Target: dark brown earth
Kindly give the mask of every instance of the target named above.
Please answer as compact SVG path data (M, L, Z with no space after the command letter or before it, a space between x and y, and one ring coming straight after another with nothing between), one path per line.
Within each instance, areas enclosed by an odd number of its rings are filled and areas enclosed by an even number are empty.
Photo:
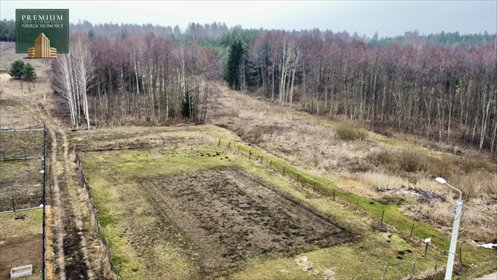
M40 269L42 265L41 249L42 245L42 239L41 235L32 235L6 241L0 241L0 252L5 252L4 249L11 253L4 253L0 254L0 279L9 279L10 275L10 268L20 266L31 264L33 265L33 270ZM32 253L36 251L36 254Z
M154 195L149 197L150 202L170 221L176 226L185 237L195 253L199 255L199 265L204 275L222 275L236 268L240 261L260 255L292 256L304 252L331 246L349 240L350 234L327 218L281 195L249 175L234 169L212 170L191 174L182 174L168 177L148 178L141 181L141 186Z

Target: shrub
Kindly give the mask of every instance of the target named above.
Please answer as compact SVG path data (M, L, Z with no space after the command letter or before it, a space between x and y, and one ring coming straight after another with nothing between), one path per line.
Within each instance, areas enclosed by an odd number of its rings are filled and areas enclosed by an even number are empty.
M431 157L427 157L426 160L426 171L433 176L438 177L442 177L447 178L451 175L452 171L452 163L449 159L445 157L437 158Z
M368 154L366 157L366 159L373 163L375 165L380 166L378 165L387 166L393 164L395 161L394 155L391 153L384 151L379 151L379 152Z
M483 170L491 172L495 172L495 168L489 163L484 160L481 160L464 157L465 158L457 159L455 163L459 166L461 170L467 173L478 170Z
M367 136L367 132L361 129L354 127L351 123L345 122L338 125L335 130L337 137L342 140L364 140Z
M426 166L423 157L418 155L417 153L409 151L403 151L398 155L398 159L399 169L408 172L414 172L422 170L426 170Z

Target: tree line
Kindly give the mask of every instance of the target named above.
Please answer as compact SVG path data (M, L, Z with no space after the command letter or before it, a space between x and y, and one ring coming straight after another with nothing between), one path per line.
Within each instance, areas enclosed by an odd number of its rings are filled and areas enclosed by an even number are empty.
M130 33L125 38L118 34L101 37L90 37L85 32L72 35L69 54L59 54L53 62L53 89L67 100L72 126L77 128L84 123L88 129L92 125L155 124L168 123L182 121L201 122L205 119L207 104L208 88L204 80L212 78L211 65L215 61L212 53L196 44L187 46L158 37L151 33Z
M72 123L76 128L83 123L87 126L137 123L167 123L181 121L201 122L205 118L208 89L203 81L224 79L232 89L254 91L284 106L294 106L315 114L358 120L379 128L388 127L404 132L419 134L442 141L464 141L494 152L497 134L497 80L496 35L483 34L481 44L434 44L415 32L406 33L401 43L377 44L378 38L366 38L353 34L317 30L288 32L276 30L248 30L237 27L228 28L223 24L190 25L184 33L177 28L146 25L93 25L84 22L72 31L71 54L58 56L54 63L54 89L68 100ZM452 41L468 36L443 34L442 38L450 37Z
M442 141L464 141L475 145L481 150L487 147L493 154L495 150L497 131L497 44L495 34L486 44L472 47L430 44L413 33L406 44L394 44L388 47L374 46L358 38L346 36L342 33L322 32L317 30L300 32L266 31L240 52L240 44L235 42L231 46L225 76L228 85L234 89L246 89L257 92L282 105L296 106L314 114L343 117L369 123L375 127L391 127L400 131L421 134Z

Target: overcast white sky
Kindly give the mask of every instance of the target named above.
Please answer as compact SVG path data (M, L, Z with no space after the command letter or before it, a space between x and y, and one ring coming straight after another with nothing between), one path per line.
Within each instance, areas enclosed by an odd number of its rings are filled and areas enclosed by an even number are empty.
M497 0L483 1L316 1L192 1L183 2L163 1L22 1L0 0L0 18L15 19L15 8L70 8L70 21L88 20L93 23L148 23L164 25L178 25L183 29L191 22L208 23L215 22L225 22L228 26L241 25L246 28L259 28L296 30L317 28L338 31L356 32L361 35L372 36L376 30L381 37L399 35L407 31L417 30L422 34L442 32L479 33L486 31L492 34L497 33Z

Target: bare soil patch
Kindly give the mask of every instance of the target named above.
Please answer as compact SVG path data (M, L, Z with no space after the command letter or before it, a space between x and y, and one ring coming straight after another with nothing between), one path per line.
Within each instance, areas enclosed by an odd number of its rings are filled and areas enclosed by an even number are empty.
M203 275L223 275L236 268L241 261L260 255L292 256L301 253L335 245L350 239L351 234L327 218L281 195L249 175L234 169L222 169L205 171L193 174L181 174L167 177L145 178L140 183L143 189L149 194L148 199L152 205L179 229L199 256L199 265Z
M42 264L41 247L42 249L42 239L41 235L32 235L8 240L0 240L0 279L9 279L10 275L10 269L14 267L31 264L33 265L33 270L40 269ZM37 254L32 253L37 251Z

